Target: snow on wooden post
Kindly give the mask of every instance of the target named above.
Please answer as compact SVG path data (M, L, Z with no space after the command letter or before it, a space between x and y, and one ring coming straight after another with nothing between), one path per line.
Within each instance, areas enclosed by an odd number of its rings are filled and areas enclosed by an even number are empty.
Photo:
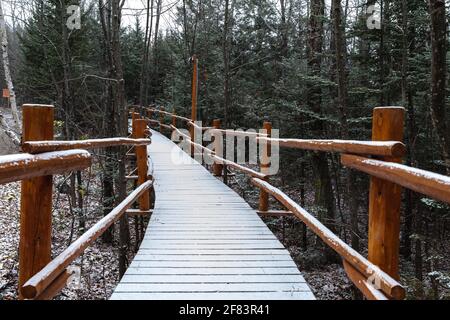
M197 116L198 86L198 59L196 55L193 55L192 60L193 67L192 74L192 79L191 110L191 120L194 124L197 120ZM190 130L191 140L196 142L195 137L195 127L191 125ZM191 153L192 157L195 157L195 149L193 145L191 148Z
M220 132L215 132L214 143L214 151L216 155L220 157L224 157L223 152L223 140L222 136ZM223 165L221 164L217 161L216 160L213 166L213 172L215 176L220 177L222 176L223 170ZM220 129L221 125L221 123L220 119L217 119L213 120L213 125L214 129Z
M131 114L132 116L132 133L131 137L134 138L135 138L135 121L140 118L140 115L137 113L133 111Z
M194 123L197 119L197 107L198 87L198 60L195 54L192 58L193 65L192 86L192 102L191 115L191 119Z
M21 190L20 236L19 253L19 298L23 300L22 287L24 283L51 261L51 235L52 213L52 176L43 176L22 181ZM47 105L23 105L23 142L28 141L53 140L54 136L53 125L54 127L54 107Z
M371 177L370 187L369 210L369 233L368 256L369 260L385 272L395 279L399 280L399 255L400 221L401 194L402 188L397 184L375 177ZM400 107L386 107L384 108L375 108L373 116L372 141L402 141L404 125L405 109ZM386 156L378 158L381 160L400 163L403 158Z
M161 112L159 113L160 117L160 121L159 119L160 125L160 133L163 133L163 126L165 118L165 113L164 115L165 109L166 108L162 107L160 109Z
M138 180L138 185L140 186L148 181L148 163L147 146L135 146L137 160ZM136 138L144 138L146 134L148 120L138 119L135 122L135 130ZM150 211L150 194L147 190L141 197L139 201L139 207L141 211Z
M271 155L270 146L267 142L261 144L261 174L268 174L270 166L270 159ZM262 189L260 189L259 207L259 211L264 212L269 211L269 196L267 192ZM269 139L271 137L272 125L270 122L264 122L263 128ZM265 180L267 182L269 178L267 176Z

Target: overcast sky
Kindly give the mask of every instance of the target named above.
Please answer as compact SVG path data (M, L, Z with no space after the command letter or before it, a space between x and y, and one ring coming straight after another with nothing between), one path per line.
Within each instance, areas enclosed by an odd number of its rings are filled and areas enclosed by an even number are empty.
M126 0L123 12L123 26L134 25L135 23L136 16L139 16L142 23L142 27L145 28L147 0ZM30 3L25 0L0 0L2 3L7 23L11 26L12 22L11 17L12 7L15 6L15 15L19 17L16 22L20 24L20 20L26 18L29 14L29 7ZM162 0L162 14L160 24L160 31L169 28L171 24L172 18L176 10L177 5L181 4L183 0ZM154 14L156 14L156 0L154 0L155 3Z
M126 0L123 12L123 25L132 25L135 23L135 19L136 15L139 15L143 27L145 27L146 19L146 14L147 0ZM176 7L182 3L182 0L162 0L162 14L160 24L160 30L164 30L170 27L172 19L176 10ZM156 8L154 10L154 14L156 14ZM154 0L156 7L156 0Z
M142 28L145 28L147 0L125 0L125 3L123 13L123 26L134 26L137 15L140 19ZM166 30L175 27L173 22L177 6L182 6L182 0L162 0L162 13L160 23L160 30ZM8 24L11 25L11 6L16 5L16 16L20 17L15 21L19 24L21 19L25 19L29 14L29 8L30 2L26 0L0 0L2 2L5 15ZM349 12L350 16L354 14L355 6L355 0L350 0L350 10ZM325 0L328 12L331 0ZM276 2L279 6L279 0L271 0ZM156 5L157 0L153 0ZM154 14L156 14L156 9L154 9ZM83 0L86 2L91 0Z

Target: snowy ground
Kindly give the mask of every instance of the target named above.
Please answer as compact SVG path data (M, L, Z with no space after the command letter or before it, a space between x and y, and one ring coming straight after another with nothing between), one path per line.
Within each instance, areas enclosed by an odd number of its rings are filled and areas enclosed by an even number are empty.
M74 266L81 267L81 284L79 288L71 287L65 289L57 299L84 300L101 300L108 299L118 282L118 259L117 242L113 245L103 244L99 239L93 246L87 249L82 257L75 261ZM0 300L6 300L17 299L18 263L20 188L19 182L0 186ZM60 194L55 186L54 199L52 249L54 257L68 246L72 232L74 232L72 239L75 240L78 236L78 215L70 212L66 194ZM91 194L86 197L86 228L90 227L102 217L102 212L100 207L99 190L98 185L92 181ZM56 185L62 181L58 177Z

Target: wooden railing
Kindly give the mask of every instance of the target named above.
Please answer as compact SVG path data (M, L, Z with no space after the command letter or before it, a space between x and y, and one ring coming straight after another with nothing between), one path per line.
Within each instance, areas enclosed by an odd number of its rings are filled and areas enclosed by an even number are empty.
M262 158L261 173L220 157L216 154L215 150L221 150L222 139L214 139L214 150L209 149L198 143L190 136L182 133L177 127L178 120L184 122L188 128L205 129L198 126L193 120L167 112L163 109L149 108L144 109L151 124L156 125L161 130L175 131L181 137L190 143L194 150L199 150L214 160L213 171L217 177L226 172L226 165L251 177L251 183L260 189L259 213L263 215L293 215L303 222L332 249L342 257L344 268L352 282L368 299L379 300L393 299L400 300L405 298L405 290L399 282L399 257L401 186L445 202L450 203L450 177L402 165L401 161L406 152L406 146L402 143L405 109L397 107L374 108L372 136L372 141L317 140L291 139L271 139L271 123L264 122L265 134L232 131L220 129L220 120L213 120L213 132L225 133L230 137L239 136L255 138L264 145ZM322 152L341 153L341 163L345 166L371 175L369 206L369 238L367 259L350 247L307 211L296 203L280 190L269 183L270 175L268 169L270 162L270 151L268 146L275 142L281 147ZM271 195L289 211L269 211L268 195ZM171 125L164 124L165 118L171 118ZM156 115L159 119L153 119Z
M59 293L65 286L67 281L71 275L67 268L76 259L97 239L110 227L127 213L136 214L149 211L150 207L149 195L153 182L147 167L147 146L151 143L151 139L146 139L149 133L146 120L135 121L137 130L133 132L133 138L115 138L75 141L53 141L54 111L53 106L43 105L23 105L23 137L22 150L26 153L4 156L0 156L0 184L22 181L21 192L19 263L19 299L51 299ZM53 175L82 170L91 166L92 158L89 152L81 149L96 149L117 146L134 146L137 158L138 188L133 192L120 204L73 243L57 257L52 260L51 255L52 211ZM137 200L140 205L140 210L129 210Z

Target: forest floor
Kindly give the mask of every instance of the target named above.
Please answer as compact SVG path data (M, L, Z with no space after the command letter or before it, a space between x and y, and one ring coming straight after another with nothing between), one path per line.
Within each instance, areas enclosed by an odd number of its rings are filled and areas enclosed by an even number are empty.
M117 284L119 279L118 264L118 244L105 244L99 240L89 247L81 257L75 261L72 265L80 268L81 274L81 280L79 285L71 284L56 298L60 300L104 300L109 298ZM5 185L0 185L0 300L10 300L17 299L18 273L19 221L20 195L20 183L13 183ZM53 257L62 252L69 244L73 240L82 234L82 230L78 230L79 223L79 216L76 210L70 210L68 195L61 192L63 183L63 178L56 178L55 182L54 197L52 247ZM100 187L98 178L83 176L84 179L91 179L91 186L85 196L84 207L86 230L92 226L102 218L102 209L100 196ZM131 243L134 244L133 228L131 226ZM118 234L118 224L116 224L114 232ZM129 258L130 262L133 254L131 249Z

